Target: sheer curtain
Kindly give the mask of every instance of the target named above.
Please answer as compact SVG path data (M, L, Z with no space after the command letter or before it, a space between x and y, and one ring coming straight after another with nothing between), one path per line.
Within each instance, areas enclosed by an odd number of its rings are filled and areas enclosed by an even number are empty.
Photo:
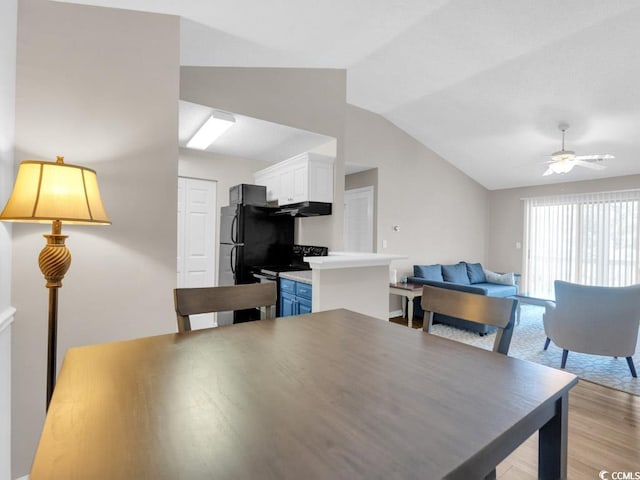
M541 197L524 199L524 228L523 271L521 291L530 296L554 299L553 282L558 279L586 285L621 286L638 283L640 278L640 190L623 191Z

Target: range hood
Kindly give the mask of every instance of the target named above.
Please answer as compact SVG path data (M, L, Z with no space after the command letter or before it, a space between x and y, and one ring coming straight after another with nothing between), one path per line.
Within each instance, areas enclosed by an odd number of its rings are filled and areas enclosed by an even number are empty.
M273 215L289 215L295 217L307 217L328 215L332 215L332 204L324 202L305 201L293 204L285 205L277 208L273 213Z

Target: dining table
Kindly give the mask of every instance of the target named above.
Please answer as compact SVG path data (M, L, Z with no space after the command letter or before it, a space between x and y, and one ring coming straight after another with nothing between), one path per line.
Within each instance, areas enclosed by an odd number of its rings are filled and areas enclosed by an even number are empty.
M539 479L566 479L568 396L577 379L573 374L502 355L344 309L250 322L215 328L70 348L66 353L33 462L30 479L413 479L492 479L497 465L537 431Z

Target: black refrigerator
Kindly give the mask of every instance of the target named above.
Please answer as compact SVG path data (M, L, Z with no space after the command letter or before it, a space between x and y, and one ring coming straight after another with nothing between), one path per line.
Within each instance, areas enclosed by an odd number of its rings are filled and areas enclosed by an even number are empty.
M256 283L252 270L256 267L266 265L288 264L291 260L292 248L294 241L294 218L287 215L273 215L274 209L267 207L237 204L221 208L220 229L219 285L227 285ZM255 319L252 311L242 311L233 313L233 323L238 323ZM218 314L218 325L231 323L231 314Z

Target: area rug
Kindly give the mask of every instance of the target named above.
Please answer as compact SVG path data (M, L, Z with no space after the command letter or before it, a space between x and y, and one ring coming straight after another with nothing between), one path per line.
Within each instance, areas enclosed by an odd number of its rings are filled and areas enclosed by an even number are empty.
M520 323L516 325L512 339L509 352L510 356L560 369L562 349L551 343L547 351L543 351L545 336L542 323L543 307L528 305L522 305ZM640 379L632 377L625 358L617 358L569 352L566 370L585 380L635 395L640 396ZM440 336L487 349L492 349L495 338L495 334L480 337L478 334L437 323L433 328L433 333ZM640 344L633 358L636 366L636 370L640 371Z

